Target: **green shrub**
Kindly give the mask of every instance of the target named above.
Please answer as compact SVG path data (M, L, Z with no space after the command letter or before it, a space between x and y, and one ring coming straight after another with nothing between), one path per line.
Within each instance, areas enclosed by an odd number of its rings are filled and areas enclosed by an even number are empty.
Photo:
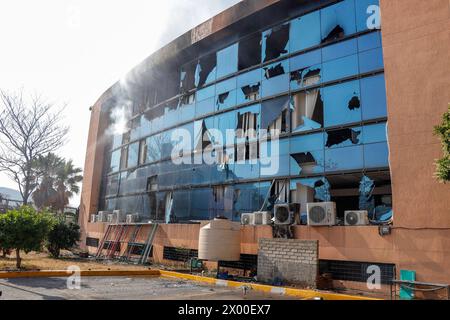
M450 181L450 104L448 110L445 114L444 112L442 123L434 128L435 135L439 136L441 140L443 152L443 158L436 160L436 170L435 175L438 180L443 183Z
M55 224L49 234L47 244L47 248L50 253L53 257L58 258L61 250L69 250L79 241L80 237L80 228L77 224L71 223L67 224L62 220Z

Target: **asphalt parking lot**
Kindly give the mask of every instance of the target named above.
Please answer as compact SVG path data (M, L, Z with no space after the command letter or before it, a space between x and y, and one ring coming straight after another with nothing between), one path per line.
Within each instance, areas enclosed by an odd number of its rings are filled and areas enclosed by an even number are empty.
M234 288L211 286L183 280L154 277L82 277L79 289L69 289L67 285L68 278L22 278L0 279L0 290L2 294L0 300L115 300L219 300L277 300L294 299L276 294L267 294L250 290L244 294L244 290L240 288Z

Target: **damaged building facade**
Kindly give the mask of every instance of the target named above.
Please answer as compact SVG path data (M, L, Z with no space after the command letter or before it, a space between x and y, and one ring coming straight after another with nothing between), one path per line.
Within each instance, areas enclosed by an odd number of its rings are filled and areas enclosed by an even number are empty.
M242 214L270 208L273 204L282 202L299 204L299 219L293 229L293 238L319 241L319 255L322 272L330 272L346 286L359 287L366 279L362 265L379 265L384 285L402 269L416 270L419 280L450 283L450 230L450 194L448 186L439 185L432 177L434 159L439 157L439 141L432 138L432 130L447 107L449 75L443 73L449 49L449 13L447 0L415 1L364 0L320 1L246 0L216 16L168 44L144 61L102 95L92 109L80 215L84 246L94 253L107 225L91 220L91 215L101 211L119 210L138 215L140 221L153 221L161 224L153 244L152 256L155 261L167 263L174 248L198 249L199 221L206 221L219 216L240 222ZM304 220L308 202L336 202L337 225L329 227L309 227ZM271 226L241 227L241 251L244 256L257 255L259 239L273 237ZM366 210L373 225L345 226L344 212L348 210ZM189 134L178 154L182 164L173 163L173 154L181 141L173 138L180 129ZM217 140L213 132L220 132L225 138L230 129L239 133L231 139ZM267 173L268 158L276 158L278 162L276 172ZM202 161L206 152L218 160L212 165ZM381 224L390 224L389 234L379 234ZM415 32L420 32L427 39L416 40ZM424 84L431 73L435 84Z

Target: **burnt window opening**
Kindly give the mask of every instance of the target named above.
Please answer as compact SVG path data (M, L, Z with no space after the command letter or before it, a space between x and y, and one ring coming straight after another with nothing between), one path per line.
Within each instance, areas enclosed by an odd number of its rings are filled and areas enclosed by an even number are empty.
M152 176L147 178L147 192L153 192L158 190L158 176L156 175Z
M319 68L314 68L308 67L310 68L305 68L291 72L290 75L290 81L293 82L295 81L299 87L306 87L317 84L320 82L321 78L321 69Z
M255 138L256 136L256 131L258 128L258 113L248 112L242 114L238 113L238 117L236 129L237 131L237 137L240 138L246 137L251 138Z
M296 161L300 168L301 169L299 173L306 174L313 173L318 163L311 152L303 152L301 153L291 154L291 157Z
M180 82L180 89L181 93L183 93L191 90L195 88L195 78L197 66L197 62L192 62L182 67L181 71Z
M261 34L258 33L247 38L243 40L239 43L238 54L238 69L243 70L259 64L261 63Z
M361 131L354 130L349 128L345 129L341 129L327 132L327 138L326 147L329 148L333 146L338 145L348 140L353 144L357 144L360 142L359 137L361 133Z
M216 54L211 54L211 55L201 58L198 63L196 67L195 76L195 85L198 89L198 87L203 87L205 84L215 80L215 74L217 63L217 59Z
M283 24L272 29L266 32L263 40L265 43L264 62L266 62L278 58L284 54L288 53L287 47L289 42L290 26L289 24Z
M194 103L195 103L195 93L191 93L193 94L186 94L181 97L180 98L179 104L184 105L190 105Z
M204 120L201 120L201 128L199 132L198 136L196 136L196 140L195 150L198 152L202 152L209 147L213 145L213 138L209 132L209 131Z
M260 95L260 88L261 84L259 81L257 84L253 85L248 85L241 88L241 89L245 96L245 99L249 101L254 101L259 99Z
M246 141L245 143L238 144L234 147L236 148L235 155L235 161L244 161L255 160L259 159L259 144L255 142L250 142Z
M336 40L343 38L345 35L345 30L339 25L335 26L330 32L322 41L322 43L330 42Z
M361 105L359 97L355 95L355 96L352 97L348 104L349 111L350 110L352 110L359 109Z
M189 261L192 258L197 258L198 256L198 251L194 249L181 248L171 247L164 246L163 253L163 259L167 260L185 262Z
M93 247L98 248L99 244L99 238L86 237L86 246L91 247Z
M280 63L273 66L266 68L264 68L265 72L265 78L268 79L272 78L285 74L285 71L283 66L282 63Z
M131 133L132 132L128 131L124 133L123 132L122 139L122 145L127 144L130 142L131 134Z
M324 119L324 113L323 102L320 89L309 90L300 92L294 95L292 99L291 113L292 125L293 131L306 130L311 130L318 129L323 127Z
M288 97L282 97L263 102L261 108L262 108L261 115L261 128L268 130L269 135L277 132L284 133L288 132L289 114L289 109L290 101Z
M229 97L230 93L231 92L227 92L220 94L218 97L218 104L224 104L228 97Z
M271 210L273 209L275 204L278 203L289 203L289 184L288 180L277 180L272 186L270 191L270 195L268 199L268 201L267 210Z

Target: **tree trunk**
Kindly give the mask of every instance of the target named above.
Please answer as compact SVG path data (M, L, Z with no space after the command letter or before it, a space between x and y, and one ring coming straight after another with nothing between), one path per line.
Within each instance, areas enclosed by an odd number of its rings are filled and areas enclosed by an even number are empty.
M21 260L22 260L20 256L20 249L16 249L16 265L17 269L20 269L21 267Z
M7 254L7 249L3 249L2 252L2 258L6 258Z

